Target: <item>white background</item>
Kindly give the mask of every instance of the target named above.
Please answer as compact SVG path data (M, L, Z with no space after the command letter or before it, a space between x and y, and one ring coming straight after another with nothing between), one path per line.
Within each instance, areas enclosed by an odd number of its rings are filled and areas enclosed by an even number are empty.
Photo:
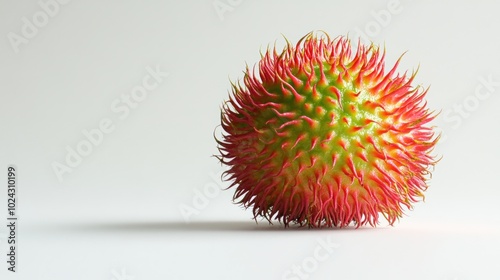
M212 1L72 1L43 8L48 1L3 1L0 5L0 127L0 216L6 225L6 170L9 163L18 167L18 274L6 272L7 227L0 226L0 278L49 280L126 279L424 279L454 280L471 279L500 279L497 263L500 258L500 186L498 178L500 97L499 6L490 0L482 4L463 4L456 1ZM305 229L283 229L281 225L254 224L252 214L231 202L233 190L220 190L228 185L218 178L222 168L212 155L217 153L213 132L219 121L219 107L228 94L231 82L240 79L246 63L251 66L259 60L259 51L275 44L280 49L284 43L283 35L293 42L309 32L323 29L333 37L348 34L352 40L372 41L386 47L388 68L406 50L400 70L412 70L421 66L415 83L431 87L427 98L429 107L442 112L434 123L444 135L435 152L443 157L436 167L424 203L420 203L392 228L383 223L378 228L309 230ZM94 131L107 118L114 128L86 156L59 180L53 167L55 163L66 164L67 148L74 149L86 139L81 130ZM149 74L148 67L166 73L127 116L115 109ZM179 210L190 208L197 212L184 217Z

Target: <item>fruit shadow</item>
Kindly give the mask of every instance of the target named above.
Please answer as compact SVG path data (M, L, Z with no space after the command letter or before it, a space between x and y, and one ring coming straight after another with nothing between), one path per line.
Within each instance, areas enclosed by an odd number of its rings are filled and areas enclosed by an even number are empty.
M353 230L360 231L381 229L382 228L362 227L357 228L352 226L341 228L310 228L306 226L301 227L296 225L286 227L282 224L277 223L271 224L264 220L257 223L254 221L193 221L187 223L183 221L144 221L122 222L114 222L104 223L104 222L72 224L60 224L50 228L54 231L74 231L83 232L87 231L100 232L288 232L311 231L349 231Z

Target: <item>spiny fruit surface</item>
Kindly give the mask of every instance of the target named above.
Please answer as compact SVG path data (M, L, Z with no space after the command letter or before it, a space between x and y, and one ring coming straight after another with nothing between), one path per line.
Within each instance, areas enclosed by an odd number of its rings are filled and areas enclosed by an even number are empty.
M428 90L412 86L415 75L400 74L396 72L399 61L387 73L384 69L384 52L374 45L353 47L346 37L329 38L327 34L318 36L310 32L295 45L287 44L283 51L269 50L263 55L256 69L251 70L247 67L242 84L233 84L232 93L222 107L221 122L224 137L217 141L222 163L228 166L225 176L236 189L233 199L245 207L253 209L254 218L261 216L271 222L274 218L288 226L294 223L311 227L345 227L353 223L357 227L368 224L375 227L378 223L380 213L392 225L403 213L404 208L411 209L413 203L423 198L431 168L436 162L430 153L438 140L429 123L436 115L427 109L424 98Z

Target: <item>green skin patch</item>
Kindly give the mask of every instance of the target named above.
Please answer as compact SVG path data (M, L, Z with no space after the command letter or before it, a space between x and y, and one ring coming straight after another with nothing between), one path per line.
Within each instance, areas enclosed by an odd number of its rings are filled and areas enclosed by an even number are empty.
M278 85L264 85L269 93L275 94L277 98L268 98L260 100L262 104L269 103L281 104L279 113L292 113L291 117L280 116L271 108L260 111L254 116L256 130L262 131L262 140L255 144L257 154L265 148L270 152L255 159L256 163L263 162L267 159L271 158L275 169L279 171L283 165L293 159L291 166L287 168L288 177L294 178L299 174L301 184L294 186L305 191L309 191L307 182L314 177L314 169L308 168L299 173L300 166L312 166L311 158L317 158L315 164L329 166L328 176L321 178L325 180L332 179L335 174L342 174L342 168L346 166L346 160L349 155L363 154L368 161L374 162L374 157L370 154L372 149L371 144L365 140L367 136L375 133L377 125L374 121L382 120L376 113L376 108L365 107L365 102L375 99L368 93L366 88L360 89L356 88L352 81L344 81L343 86L336 82L338 74L331 77L326 76L328 83L323 85L318 84L320 67L316 65L314 78L310 80L314 90L310 85L306 86L308 78L305 73L297 74L297 70L292 72L303 83L294 90L303 98L296 98L285 86L285 91ZM366 161L356 155L352 159L356 169L369 171L370 167ZM361 192L366 191L358 184L354 183L350 186ZM266 172L257 172L255 179L261 179ZM332 90L333 86L340 94L340 100ZM272 151L279 151L276 157L270 157ZM314 122L309 122L300 116L305 116ZM285 83L292 85L292 80L288 79ZM272 139L276 139L271 144L267 144ZM325 62L324 69L329 66ZM282 182L281 188L286 187ZM333 163L335 157L335 166Z

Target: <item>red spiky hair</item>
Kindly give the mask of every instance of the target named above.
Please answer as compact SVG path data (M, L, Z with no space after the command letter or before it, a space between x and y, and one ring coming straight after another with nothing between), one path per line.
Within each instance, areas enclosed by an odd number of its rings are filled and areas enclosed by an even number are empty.
M221 162L229 167L225 174L235 188L234 200L246 207L253 207L254 218L261 216L270 221L276 219L287 226L291 223L313 227L346 227L353 221L357 227L367 224L375 227L378 223L380 213L392 225L403 213L403 207L411 209L413 203L423 197L431 167L436 162L430 154L438 139L428 123L436 116L426 108L425 96L428 91L411 85L417 72L409 76L396 73L399 59L387 74L384 70L385 50L382 54L377 46L358 44L355 54L348 39L340 36L332 40L327 35L318 37L311 33L304 37L294 46L288 43L282 52L268 50L262 57L257 70L246 69L243 84L233 84L231 97L222 107L221 124L224 131L222 140L218 140Z

